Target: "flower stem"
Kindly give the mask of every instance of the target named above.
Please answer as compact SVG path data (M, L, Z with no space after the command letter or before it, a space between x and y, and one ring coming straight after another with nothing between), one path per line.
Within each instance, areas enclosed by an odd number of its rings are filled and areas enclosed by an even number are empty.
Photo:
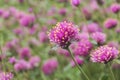
M112 80L116 80L113 72L109 63L108 64L109 70L111 74L112 78Z
M3 38L2 34L0 34L0 52L1 58L1 62L2 66L1 64L3 70L5 70L5 64L3 60L2 59L2 54L4 57L2 50Z
M76 65L80 72L82 72L84 76L85 76L87 80L90 80L86 74L83 70L78 64L74 58L74 57L69 48L68 47L69 54L70 52L71 57Z

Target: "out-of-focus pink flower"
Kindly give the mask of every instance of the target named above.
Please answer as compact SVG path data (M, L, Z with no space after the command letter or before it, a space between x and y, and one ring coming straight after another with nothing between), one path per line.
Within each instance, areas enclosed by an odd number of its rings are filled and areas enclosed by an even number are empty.
M72 50L75 55L86 56L88 55L90 50L91 50L93 46L91 42L89 40L85 40L83 39L81 40L77 43L76 44L75 48L73 49Z
M31 52L29 48L27 47L23 47L25 48L21 48L19 52L20 58L30 58L31 56Z
M13 78L13 74L9 72L5 73L7 72L0 72L0 80L12 80Z
M20 71L27 70L31 69L31 67L30 63L24 60L20 60L14 65L14 69L17 71Z
M48 42L48 37L46 33L47 32L42 31L38 33L39 41L42 43L46 42L47 40Z
M118 13L120 10L120 4L115 4L117 3L113 4L112 4L110 8L113 13Z
M101 32L101 30L100 26L96 23L91 23L87 25L88 32L90 33L97 32Z
M78 7L80 4L80 0L71 0L71 4L76 7Z
M0 16L5 19L9 18L10 14L11 13L7 10L5 10L1 9L0 12Z
M113 28L117 26L118 22L116 19L115 19L110 18L108 19L104 22L104 26L109 29Z
M34 9L30 8L28 10L30 13L34 11L32 10Z
M86 25L83 25L81 29L83 33L84 32L92 33L97 32L102 32L102 30L99 25L100 24L98 24L94 22L92 23L90 23Z
M57 68L58 66L58 61L57 60L53 58L54 59L49 59L44 63L42 67L42 72L43 70L44 74L49 75L53 73Z
M9 57L9 61L11 64L15 64L17 61L15 57L11 57L10 59Z
M40 62L40 58L37 56L32 56L31 58L30 56L29 63L30 63L32 67L38 67Z
M24 34L23 30L20 28L15 28L13 31L15 34L20 35Z
M114 41L110 41L109 43L108 41L108 46L111 47L116 47L114 48L119 49L119 43Z
M65 10L67 9L63 8L59 10L59 14L63 16L65 16L67 11Z
M81 32L83 33L79 33L76 37L76 38L78 41L83 39L87 39L88 41L89 37L89 34L86 32Z
M90 5L91 9L95 11L99 9L99 7L96 1L91 1Z
M82 7L82 13L84 14L85 18L89 20L90 18L91 20L92 15L90 11L90 9L84 7L83 9Z
M21 26L25 26L25 27L33 25L34 21L35 21L35 17L33 15L29 15L28 14L24 15L24 16L20 18L19 22Z
M15 39L14 39L10 41L9 40L6 44L6 47L9 49L14 48L18 48L19 44L19 40L17 38Z
M99 44L103 44L106 40L106 34L105 34L101 32L96 32L91 34L92 39L93 39Z

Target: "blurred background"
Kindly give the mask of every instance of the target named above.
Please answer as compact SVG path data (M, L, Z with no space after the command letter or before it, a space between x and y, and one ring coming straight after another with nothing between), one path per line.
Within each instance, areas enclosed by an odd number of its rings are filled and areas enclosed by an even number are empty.
M2 78L4 74L12 77L6 80L86 80L84 76L79 72L77 68L71 59L68 51L59 47L57 47L53 44L51 44L49 40L48 33L52 27L53 27L58 23L56 22L67 21L73 22L76 26L77 25L80 30L81 33L79 37L82 38L88 39L92 33L96 31L103 32L107 37L104 41L103 39L102 45L104 44L108 44L114 46L119 49L119 46L120 38L118 34L120 33L119 21L120 19L119 13L116 12L114 13L110 10L112 5L115 4L119 4L120 0L105 0L107 1L101 0L78 0L79 1L80 2L73 2L70 0L0 0L0 47L1 51L0 58L0 80L5 80ZM93 63L89 61L89 56L83 55L85 56L79 56L78 62L85 72L90 78L90 80L109 80L111 79L109 73L106 69L104 64ZM116 80L120 80L119 73L120 65L117 63L120 63L118 59L113 65L112 64L114 70L113 70L115 74ZM96 42L90 38L91 42L95 46L93 49L97 46L97 42ZM113 21L106 23L104 22L111 18ZM72 49L73 49L77 46L75 45L71 45ZM116 28L109 29L113 26ZM75 0L72 1L78 1L76 0Z

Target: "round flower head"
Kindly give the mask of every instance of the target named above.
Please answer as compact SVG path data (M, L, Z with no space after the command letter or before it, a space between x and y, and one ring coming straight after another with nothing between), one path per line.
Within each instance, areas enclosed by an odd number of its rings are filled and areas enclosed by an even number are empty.
M92 43L88 40L86 40L82 39L84 40L79 41L76 48L72 50L74 51L73 52L75 55L86 56L90 53L89 52L92 48Z
M16 64L15 62L14 69L16 71L22 71L31 69L32 67L30 63L24 60L19 60Z
M78 5L79 7L80 1L80 0L71 0L72 5L77 7Z
M63 16L65 16L67 11L65 10L67 9L63 8L59 10L59 14Z
M44 74L49 75L51 74L57 69L58 65L58 61L57 60L53 58L54 59L50 59L45 62L42 67L42 72L43 70Z
M104 26L109 29L112 28L116 27L116 26L118 23L116 19L109 18L111 19L107 19L104 23Z
M100 24L98 24L94 22L95 23L91 23L87 25L87 29L89 33L100 32L102 31L99 25Z
M118 13L120 10L120 5L118 4L112 4L110 8L113 13Z
M93 51L90 56L91 56L91 61L94 62L103 63L107 63L112 60L116 58L117 58L117 57L119 53L119 51L114 47L110 47L106 45L104 46L102 46Z
M56 27L55 27L50 31L48 35L51 42L55 43L62 47L67 48L71 42L73 40L74 40L79 31L78 28L77 29L73 23L64 21L65 22L61 22L56 25Z
M19 52L20 58L28 58L32 55L31 54L30 48L26 47L22 48L21 48Z
M41 60L40 59L38 56L33 56L29 59L29 63L30 63L32 67L38 67Z
M93 32L91 36L93 40L94 39L98 44L103 44L106 40L106 35L104 33L100 32L95 32L94 34Z

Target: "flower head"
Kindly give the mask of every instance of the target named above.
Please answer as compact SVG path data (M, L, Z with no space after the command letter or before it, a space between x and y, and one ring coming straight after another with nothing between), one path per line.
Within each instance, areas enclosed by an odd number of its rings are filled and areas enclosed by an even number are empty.
M110 47L106 45L104 46L102 46L98 48L91 53L91 61L94 62L102 63L106 63L116 58L117 58L117 57L119 53L119 51L114 47Z
M15 71L19 71L28 70L32 68L31 64L30 63L26 61L21 59L22 60L20 60L16 63L15 63L14 67Z
M120 10L120 5L118 4L112 4L110 8L113 13L118 13Z
M73 23L64 21L65 22L61 22L56 25L56 27L55 27L50 31L48 35L51 42L55 43L62 47L68 47L68 45L72 42L70 41L74 40L79 31L75 26Z
M104 23L104 26L109 29L112 28L116 27L116 26L118 23L116 19L109 18L111 19L107 19Z
M71 0L72 5L77 7L78 5L79 7L80 1L80 0Z
M58 61L55 59L50 59L48 60L44 63L42 67L42 72L43 70L44 74L49 75L53 73L56 69L58 66Z
M94 39L98 44L103 44L106 40L106 35L104 33L100 32L95 32L94 34L93 32L91 36L93 40Z
M33 56L29 59L29 63L30 63L32 67L38 67L41 60L40 59L38 56Z
M83 56L87 56L88 55L90 50L91 50L93 45L92 44L89 40L84 40L84 39L80 41L79 41L74 49L72 49L74 54L77 55Z
M25 48L21 48L19 52L20 58L29 58L31 56L31 52L29 48L27 47L23 47Z

